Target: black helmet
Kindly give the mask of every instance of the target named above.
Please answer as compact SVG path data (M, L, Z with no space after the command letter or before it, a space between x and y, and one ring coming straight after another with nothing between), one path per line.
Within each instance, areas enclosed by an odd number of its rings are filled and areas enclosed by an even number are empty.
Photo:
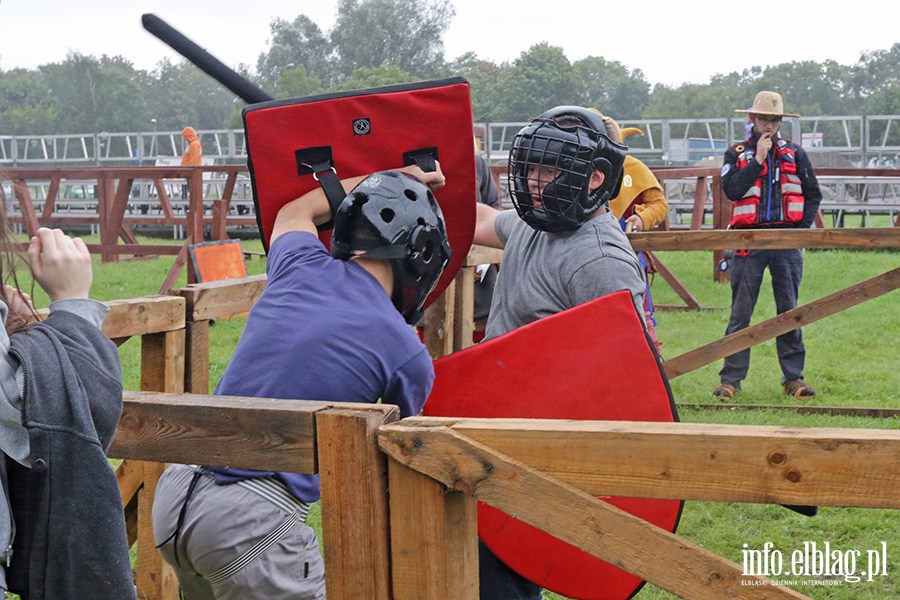
M347 260L357 252L368 258L388 259L392 266L394 282L392 302L408 323L415 324L421 317L426 297L434 288L440 276L450 259L451 251L441 210L431 190L417 179L400 171L381 171L368 176L347 195L336 212L331 244L331 255L338 259Z
M513 140L509 158L509 184L513 203L520 217L533 228L550 232L573 231L579 227L606 202L618 194L623 174L623 164L627 147L611 140L607 135L602 116L584 108L573 106L560 106L545 112L520 131ZM601 171L605 176L603 183L591 192L589 185L593 170ZM538 203L529 189L529 179L545 184ZM550 171L552 179L535 178L539 168Z

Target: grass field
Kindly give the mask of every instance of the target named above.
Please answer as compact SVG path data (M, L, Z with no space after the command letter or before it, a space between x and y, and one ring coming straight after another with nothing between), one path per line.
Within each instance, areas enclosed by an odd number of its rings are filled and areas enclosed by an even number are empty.
M770 541L787 556L808 541L845 551L878 549L887 543L888 575L853 583L832 577L830 585L797 584L794 589L818 600L883 599L900 597L900 579L896 558L900 511L823 507L815 518L805 517L777 506L686 502L678 534L740 565L743 548L760 549ZM895 291L804 327L807 350L806 379L818 390L818 397L803 404L818 406L900 408L900 366L896 347L900 338L900 295ZM900 419L813 415L802 416L788 409L798 401L782 396L774 339L753 347L750 373L732 408L723 410L710 393L717 382L721 361L670 380L681 419L689 422L886 429L900 429ZM658 255L707 310L657 312L663 356L671 358L722 337L729 317L729 286L714 283L710 252L663 252ZM801 303L812 301L900 266L900 251L806 251L804 280L801 289ZM104 264L95 261L94 297L103 301L155 294L170 268L173 257ZM211 388L219 380L243 327L244 318L219 319L211 329ZM126 389L139 389L139 344L133 340L120 347ZM776 315L767 276L753 323ZM651 285L656 304L678 304L682 302L659 276ZM675 597L649 584L636 597L654 599ZM246 261L250 274L265 272L265 260L257 258ZM742 410L741 405L784 405L785 410ZM244 250L261 251L259 241L243 241ZM46 297L37 292L36 303L45 307ZM557 600L562 597L545 591L545 598Z

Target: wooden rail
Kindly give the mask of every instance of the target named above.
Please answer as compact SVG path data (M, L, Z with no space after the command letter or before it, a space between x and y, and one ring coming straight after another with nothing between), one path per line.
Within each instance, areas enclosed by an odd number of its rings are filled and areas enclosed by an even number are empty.
M648 497L733 502L792 503L900 508L895 488L900 482L900 431L809 429L666 423L462 419L448 420L411 418L379 429L379 446L390 456L391 510L406 517L391 541L408 551L393 554L394 569L417 574L395 582L395 598L478 598L468 558L474 556L471 527L474 499L493 506L683 598L695 600L806 598L800 593L761 577L745 576L738 565L599 500L596 496ZM436 526L411 521L424 507ZM873 472L871 464L894 464L887 472ZM438 534L445 544L433 544Z

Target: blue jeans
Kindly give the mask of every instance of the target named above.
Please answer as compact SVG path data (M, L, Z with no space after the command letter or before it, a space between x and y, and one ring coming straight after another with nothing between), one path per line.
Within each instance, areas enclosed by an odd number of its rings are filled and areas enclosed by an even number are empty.
M803 271L802 251L798 249L753 250L746 256L735 254L732 264L730 277L732 292L731 315L726 331L726 335L748 328L759 294L766 267L770 272L777 314L781 314L797 307L799 290ZM802 378L805 361L805 349L801 330L798 328L776 337L776 349L783 376L783 381ZM741 381L745 379L749 369L750 359L750 348L726 357L719 375L721 382L740 387Z

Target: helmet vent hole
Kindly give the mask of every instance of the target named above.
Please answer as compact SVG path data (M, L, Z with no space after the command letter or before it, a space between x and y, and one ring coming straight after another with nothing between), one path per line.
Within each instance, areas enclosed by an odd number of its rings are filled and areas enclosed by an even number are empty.
M388 223L392 222L394 218L396 213L391 208L385 208L380 211L380 216L383 222Z
M417 201L418 197L414 190L407 189L403 191L405 192L404 193L407 198L412 201Z

